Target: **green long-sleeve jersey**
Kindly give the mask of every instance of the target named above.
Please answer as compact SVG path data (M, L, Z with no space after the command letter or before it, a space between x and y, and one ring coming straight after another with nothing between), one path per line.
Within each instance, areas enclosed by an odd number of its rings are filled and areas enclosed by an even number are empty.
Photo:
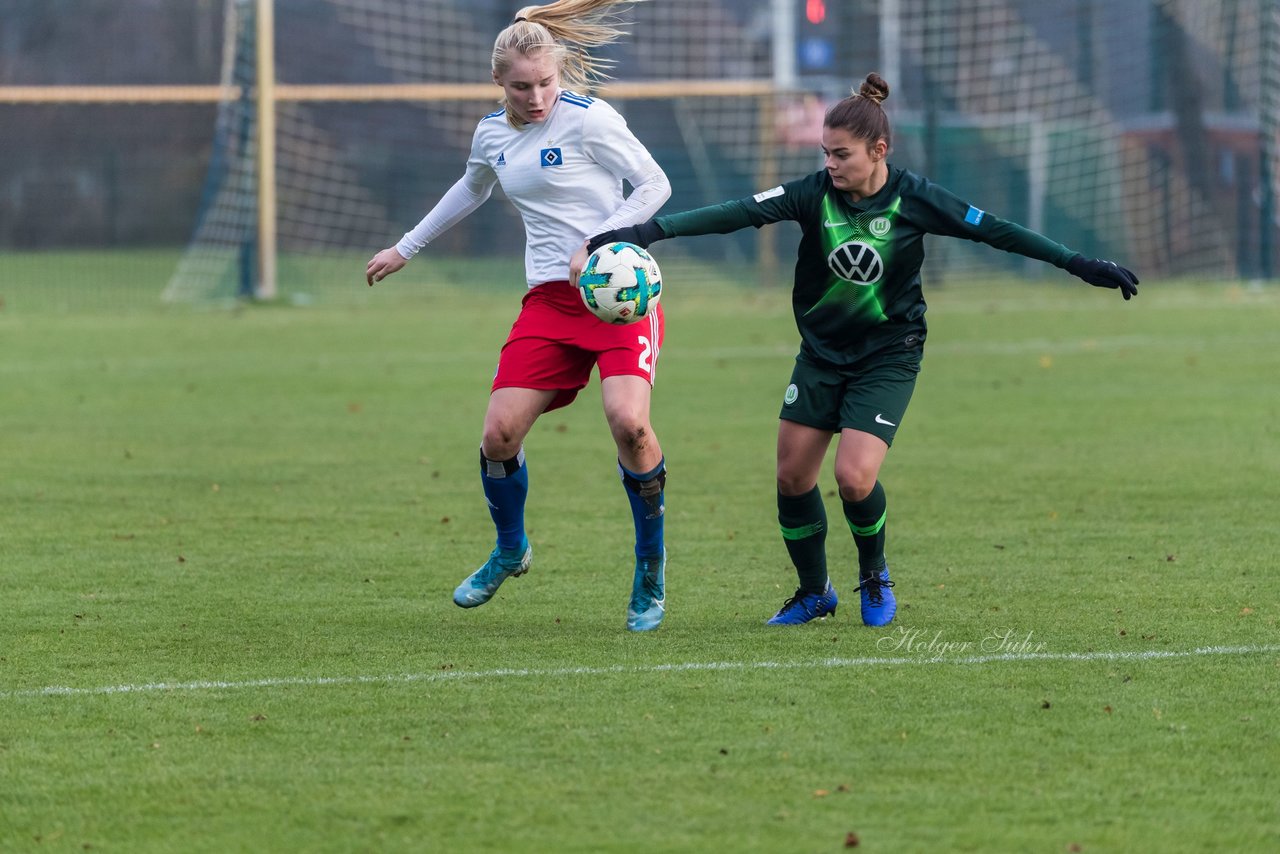
M801 355L813 361L838 366L855 365L870 357L922 343L926 333L925 310L920 274L924 256L924 234L961 237L1063 267L1076 253L1038 233L987 213L910 171L890 166L886 183L878 193L855 203L833 185L825 170L743 199L655 218L667 237L731 232L785 220L795 221L803 228L794 275L793 310L802 341Z

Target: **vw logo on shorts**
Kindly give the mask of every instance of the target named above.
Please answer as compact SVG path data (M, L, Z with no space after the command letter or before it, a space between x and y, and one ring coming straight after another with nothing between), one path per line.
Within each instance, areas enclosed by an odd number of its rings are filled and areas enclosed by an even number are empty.
M784 403L788 405L793 404L798 398L798 387L793 383L788 386L785 392L784 399Z
M829 268L842 279L858 285L872 285L883 276L884 265L879 253L870 245L856 241L842 244L834 249L827 258Z

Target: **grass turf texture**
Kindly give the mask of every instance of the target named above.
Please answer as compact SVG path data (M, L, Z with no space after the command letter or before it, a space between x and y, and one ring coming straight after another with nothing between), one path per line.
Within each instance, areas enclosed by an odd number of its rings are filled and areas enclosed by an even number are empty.
M762 625L795 586L776 527L772 461L777 411L796 343L785 292L665 289L668 335L655 396L655 425L668 460L669 618L653 636L623 631L631 574L629 514L593 384L573 407L545 416L528 441L534 569L473 612L451 605L451 589L487 555L493 535L477 482L478 433L497 348L516 309L516 295L413 288L407 275L354 305L195 314L143 310L100 315L0 313L0 414L6 446L0 500L4 609L0 635L0 850L303 850L838 851L855 838L863 851L1270 850L1280 845L1275 795L1280 760L1274 498L1280 460L1276 380L1280 298L1217 286L1147 286L1134 304L1085 285L956 287L932 291L930 344L917 394L882 474L890 498L889 553L901 608L893 627L873 631L858 623L853 551L826 466L832 576L843 597L837 618L792 630ZM1246 654L1068 660L1069 653L1159 654L1213 646L1262 648ZM46 695L40 689L146 686L139 690Z

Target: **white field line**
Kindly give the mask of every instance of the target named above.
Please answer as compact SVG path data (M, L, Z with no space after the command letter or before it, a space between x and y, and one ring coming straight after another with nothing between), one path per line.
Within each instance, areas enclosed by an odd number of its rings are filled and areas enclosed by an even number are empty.
M280 677L238 681L204 680L181 682L157 682L89 687L50 686L33 689L15 689L0 691L0 699L51 696L70 696L252 689L256 688L341 686L371 684L434 683L463 680L484 681L511 678L552 679L565 677L730 671L826 669L946 665L981 665L1011 663L1056 662L1136 661L1182 659L1210 656L1235 656L1280 653L1280 644L1247 646L1213 646L1182 650L1062 652L1016 652L981 655L920 655L815 659L811 661L717 662L693 662L631 666L544 668L503 668L473 671L445 670L424 673L322 677Z

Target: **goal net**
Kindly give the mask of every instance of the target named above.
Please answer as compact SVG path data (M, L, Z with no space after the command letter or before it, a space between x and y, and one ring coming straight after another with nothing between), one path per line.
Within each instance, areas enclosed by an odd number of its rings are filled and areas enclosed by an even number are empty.
M1150 276L1269 277L1276 224L1273 204L1276 118L1277 4L1262 0L1218 4L1179 0L1047 3L986 0L946 3L935 0L901 0L899 97L897 105L898 156L979 205L1089 254L1121 259ZM988 251L946 241L936 245L953 268L996 263ZM1008 258L1003 264L1042 272L1044 266Z
M668 174L675 189L667 213L746 196L821 168L820 133L823 110L874 69L893 86L887 106L895 133L890 161L926 175L984 210L1034 228L1080 252L1123 260L1147 278L1163 276L1258 279L1273 276L1276 116L1280 85L1280 1L1066 0L651 0L626 11L631 35L602 53L614 62L614 80L598 92L619 109ZM147 208L171 210L167 225L190 220L189 240L163 294L171 302L204 302L252 294L263 252L277 259L279 293L288 299L335 298L360 291L364 261L415 224L462 172L476 121L495 108L499 90L488 82L492 41L520 4L506 0L275 0L273 239L260 247L258 219L264 203L258 135L257 3L252 0L206 0L201 7L222 5L222 93L207 150L189 155L207 163L201 189ZM429 281L510 287L522 276L523 227L499 191L492 200L437 241L409 268ZM758 231L672 242L660 248L665 273L694 285L717 280L789 287L798 228L784 223ZM931 282L1052 273L1042 265L963 241L930 239L926 275ZM17 192L14 173L36 154L0 165L0 246L18 249L51 233L26 213L37 195ZM17 132L29 93L7 96L0 77L0 141ZM104 145L117 131L106 121L93 129ZM44 110L67 111L50 86ZM58 159L60 139L50 137L41 156ZM139 225L129 239L155 243Z
M467 3L414 0L277 0L276 194L280 292L294 298L321 295L361 282L364 260L409 229L462 173L477 121L496 108L500 90L488 82L493 38L512 16L511 3L482 0ZM602 52L615 63L613 89L603 92L667 170L675 189L671 210L756 192L761 180L777 180L776 155L771 153L770 3L654 3L635 6L627 16L632 37ZM252 292L258 209L256 103L250 95L255 78L254 3L227 0L224 83L245 94L220 104L212 164L193 238L164 295L172 301L240 296ZM522 275L523 227L513 206L492 200L433 244L413 266L430 268L432 278L509 286ZM747 265L756 251L750 242L732 240L715 253ZM811 143L802 159L804 172L818 164Z

